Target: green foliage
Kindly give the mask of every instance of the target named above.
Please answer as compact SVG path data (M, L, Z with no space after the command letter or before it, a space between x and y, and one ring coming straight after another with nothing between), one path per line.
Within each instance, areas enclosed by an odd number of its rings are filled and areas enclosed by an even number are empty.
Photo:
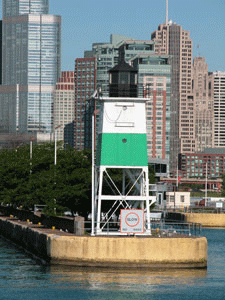
M33 145L32 154L32 159L30 159L30 146L28 145L11 150L4 150L0 151L0 202L6 203L18 207L22 207L26 209L33 209L34 204L45 205L45 213L51 215L55 213L55 209L59 213L69 209L74 213L78 212L81 215L86 216L91 210L91 153L89 150L81 151L69 148L67 150L57 149L57 166L54 165L54 143L47 144ZM110 176L121 191L122 172L120 169L110 170ZM149 183L155 183L155 175L153 170L149 168ZM113 193L108 184L104 182L104 188L107 193ZM127 191L131 188L127 185Z
M0 187L0 202L7 203L18 207L29 208L33 208L34 204L39 204L46 205L46 211L51 215L56 207L58 213L59 212L69 208L72 212L78 212L84 215L91 209L91 153L88 151L80 151L72 149L64 150L58 149L57 154L57 166L54 165L54 144L33 145L32 160L30 158L30 149L29 145L19 148L11 150L4 150L0 152L0 174L1 178Z
M194 191L198 191L205 188L205 185L204 184L192 183L182 183L181 186L188 189L188 188L193 190Z
M223 197L222 193L218 192L207 191L207 197ZM191 197L203 197L201 198L205 197L205 193L204 191L202 192L191 192Z
M150 166L148 167L149 171L148 169L149 173L149 184L155 184L156 180L155 176L155 172L153 168Z
M225 174L223 174L222 179L222 189L221 196L224 197L225 197Z

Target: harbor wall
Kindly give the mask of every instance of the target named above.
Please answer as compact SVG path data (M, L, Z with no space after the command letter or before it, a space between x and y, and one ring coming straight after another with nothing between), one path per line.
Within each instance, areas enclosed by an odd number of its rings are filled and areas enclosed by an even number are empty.
M0 234L10 240L14 242L38 257L45 260L49 262L50 258L47 253L48 253L49 243L50 241L49 236L42 232L40 232L31 228L24 222L16 222L8 219L4 217L0 217Z
M186 213L184 214L185 218L185 221L188 222L195 223L199 223L204 227L225 227L225 214L204 213L203 213Z
M205 237L134 237L80 236L75 236L71 234L63 235L60 231L50 230L46 233L42 229L36 228L32 228L25 224L18 224L17 222L4 218L0 218L0 234L12 240L37 256L52 264L58 264L80 266L130 268L207 268L207 241Z
M52 237L51 242L51 247L50 251L52 260L59 263L65 261L72 262L80 266L85 265L123 267L138 267L143 268L162 267L177 268L181 267L185 268L198 267L206 267L207 261L207 241L205 237L197 238L161 238L121 237L76 237L68 239L66 236L59 239L56 237Z

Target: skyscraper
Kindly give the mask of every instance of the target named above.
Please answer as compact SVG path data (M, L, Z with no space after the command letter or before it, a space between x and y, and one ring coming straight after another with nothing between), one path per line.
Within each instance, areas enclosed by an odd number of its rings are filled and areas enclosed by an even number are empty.
M215 71L217 72L213 72L210 76L210 83L212 87L213 92L214 104L214 124L215 122L214 129L214 143L215 147L225 147L225 72L219 71Z
M3 22L3 43L2 52L3 63L2 80L0 104L0 123L1 129L5 132L10 133L21 132L19 133L35 132L48 133L52 131L53 123L53 104L55 85L60 75L61 55L61 16L49 15L49 0L2 0Z
M166 55L159 56L154 54L139 54L133 61L134 65L138 70L139 97L149 98L146 102L146 116L147 138L147 149L149 158L157 159L161 159L162 163L165 162L169 165L170 157L170 82L171 84L170 77L171 72L170 57Z
M212 88L209 83L208 66L205 61L205 58L199 56L194 58L193 63L193 84L192 84L194 104L194 125L196 145L195 152L203 151L207 148L210 148L214 146L214 126L213 105L213 101Z
M158 30L154 31L151 36L152 40L156 42L155 49L156 53L160 55L166 54L171 56L172 60L171 81L171 131L170 135L171 139L170 148L171 158L170 163L171 171L177 170L178 156L179 152L193 152L195 149L193 107L193 97L191 97L192 87L192 41L190 38L190 33L182 29L182 26L170 21L168 23L168 16L165 23L158 26Z
M74 72L72 71L63 71L56 85L56 89L54 95L54 99L53 120L54 128L58 127L57 132L57 140L60 141L64 141L64 129L66 125L71 123L74 119L75 102L74 89Z
M0 20L0 84L2 84L2 20Z
M90 99L96 88L96 59L93 57L89 58L77 58L75 62L75 148L79 149L83 149L87 146L85 146L87 136L86 132L87 128L92 126L86 120L85 108L86 102Z

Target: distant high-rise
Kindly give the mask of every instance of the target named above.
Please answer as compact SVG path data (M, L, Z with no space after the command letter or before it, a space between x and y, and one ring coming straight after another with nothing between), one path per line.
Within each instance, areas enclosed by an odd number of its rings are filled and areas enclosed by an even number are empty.
M75 107L75 100L74 91L75 93L74 84L74 71L63 71L56 85L56 89L55 91L54 98L53 119L54 129L58 127L57 132L57 140L60 141L64 141L64 129L66 125L71 123L74 119L75 115L74 113Z
M195 134L196 145L195 152L203 151L207 148L211 148L214 147L214 125L213 106L213 102L212 87L210 83L208 72L208 66L205 61L205 58L199 56L194 58L193 63L193 85L192 83L194 106L194 122L195 130L194 134Z
M2 81L0 103L0 124L1 128L4 132L13 133L18 132L22 133L33 132L50 133L53 128L53 104L55 85L60 75L61 55L61 16L49 15L49 0L2 0L3 24L3 33L2 58L3 62Z
M2 20L0 20L0 86L2 83Z
M115 97L119 92L123 91L125 97L131 97L138 93L138 97L142 98L144 97L149 98L147 102L147 120L148 154L149 161L153 162L157 161L158 165L168 165L170 158L170 78L171 71L170 56L166 55L159 56L154 53L154 42L150 40L137 40L119 35L111 35L110 43L93 43L91 51L85 51L85 58L80 58L76 60L76 69L75 73L76 81L75 138L75 147L79 149L87 148L91 148L92 137L91 132L92 124L91 116L94 111L96 116L94 125L97 132L98 124L98 101L90 101L89 95L91 83L95 78L95 85L98 90L100 96L109 97L107 96ZM135 88L132 84L129 91L121 85L119 90L114 89L113 83L115 78L113 74L117 72L117 67L113 69L115 65L117 65L120 58L125 59L125 62L134 67L138 72L138 90L135 92ZM90 65L91 60L95 61L95 70L96 76L91 79ZM109 70L112 71L110 76Z
M75 147L79 149L89 148L91 144L91 137L90 133L91 127L91 117L84 111L87 103L89 111L92 111L88 102L95 89L98 88L103 96L109 96L109 70L118 64L119 56L119 49L123 49L125 57L125 62L141 53L146 54L154 54L154 43L151 41L139 41L125 36L112 34L110 37L110 42L106 43L94 43L92 46L92 50L84 52L84 58L80 58L76 59L75 68L75 143ZM142 93L141 98L143 95L143 88Z
M171 21L165 23L158 26L158 30L152 33L151 39L156 42L155 49L156 53L160 55L166 54L171 56L172 67L171 72L171 120L170 139L171 137L170 150L171 155L170 162L170 170L174 172L177 168L179 152L193 152L195 149L194 128L193 108L193 97L191 97L192 87L192 41L189 32L182 29L182 26L176 24Z
M75 121L74 121L70 123L66 125L65 124L64 133L64 148L66 149L70 148L74 148L75 146L75 136L74 132L75 126Z
M214 102L214 124L215 122L214 129L214 143L215 147L225 147L225 72L219 71L215 72L210 75L210 83L212 86Z
M112 34L110 37L110 42L106 43L93 43L92 46L92 50L90 51L85 51L84 54L84 58L93 57L96 59L96 87L100 88L103 96L108 96L109 94L109 73L108 71L118 63L119 54L118 50L119 48L122 44L124 40L128 40L129 38L131 41L131 38L125 36Z
M170 57L166 55L159 56L154 54L139 54L133 61L134 65L138 70L139 96L142 97L149 98L146 102L146 117L147 139L147 145L148 157L159 160L169 165L170 157L170 107L171 101L170 96L171 72Z
M80 149L80 150L86 148L85 144L88 137L87 131L91 125L86 119L85 107L88 100L90 99L96 88L96 58L92 57L88 58L77 58L75 62L75 124L74 122L75 128L75 148Z

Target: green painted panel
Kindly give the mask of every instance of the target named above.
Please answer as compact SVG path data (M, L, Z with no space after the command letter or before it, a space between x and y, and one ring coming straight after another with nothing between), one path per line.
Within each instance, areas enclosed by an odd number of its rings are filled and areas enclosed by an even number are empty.
M118 134L110 133L104 133L98 135L97 151L96 164L99 165L122 166L148 166L147 151L147 139L146 134L138 134L116 133Z

